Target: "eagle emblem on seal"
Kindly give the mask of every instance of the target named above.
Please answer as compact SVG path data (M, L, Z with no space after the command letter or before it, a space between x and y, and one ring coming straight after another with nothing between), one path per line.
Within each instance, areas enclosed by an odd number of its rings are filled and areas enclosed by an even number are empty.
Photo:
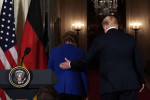
M20 88L25 87L30 81L30 73L25 67L21 66L18 66L10 70L9 75L9 80L11 84L15 87Z
M21 70L17 70L15 73L15 81L19 84L25 83L24 82L26 79L27 78L23 76L25 76L25 72Z

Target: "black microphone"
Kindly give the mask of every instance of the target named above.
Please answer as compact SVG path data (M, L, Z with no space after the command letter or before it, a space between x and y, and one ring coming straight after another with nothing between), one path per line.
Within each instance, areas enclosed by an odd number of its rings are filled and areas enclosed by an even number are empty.
M21 67L25 56L29 54L31 50L31 48L27 47L24 52L24 55L22 56L21 65Z
M31 50L31 48L27 47L24 52L24 56L29 54Z

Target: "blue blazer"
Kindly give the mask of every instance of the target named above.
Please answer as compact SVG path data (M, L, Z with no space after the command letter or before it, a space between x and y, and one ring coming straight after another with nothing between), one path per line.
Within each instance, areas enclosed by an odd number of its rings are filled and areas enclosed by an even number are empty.
M121 91L129 90L133 90L140 89L142 85L145 81L144 80L144 67L142 59L138 48L136 42L132 36L128 34L121 32L115 29L111 29L107 31L107 33L96 38L88 51L88 53L80 59L76 61L72 61L71 64L71 68L72 70L76 70L82 68L86 64L96 57L99 61L100 67L99 65L100 73L100 95L102 95L106 93Z
M72 44L63 44L65 45L53 48L49 57L48 65L48 69L52 69L58 78L59 79L57 84L55 85L55 89L56 89L58 93L62 93L76 95L84 96L88 94L88 83L87 70L83 71L74 71L63 69L62 70L59 66L59 64L65 61L65 57L72 61L78 59L82 56L83 56L85 52L82 49L74 47Z

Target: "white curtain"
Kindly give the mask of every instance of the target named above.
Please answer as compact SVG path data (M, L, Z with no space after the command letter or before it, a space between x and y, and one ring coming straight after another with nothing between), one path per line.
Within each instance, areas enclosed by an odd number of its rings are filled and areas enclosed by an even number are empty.
M17 30L19 26L20 26L24 27L24 23L26 19L27 14L30 3L31 0L14 0L14 8L15 18L16 28Z
M20 49L21 41L24 28L24 24L27 16L28 10L30 3L31 0L14 0L14 11L15 17L16 31L17 38L18 52Z
M1 7L2 7L3 0L0 0L0 11L1 11ZM0 13L1 13L1 12L0 12Z

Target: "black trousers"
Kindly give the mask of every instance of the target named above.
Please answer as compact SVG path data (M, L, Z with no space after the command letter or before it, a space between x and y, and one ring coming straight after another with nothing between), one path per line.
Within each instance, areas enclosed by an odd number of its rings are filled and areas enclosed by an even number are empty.
M138 90L125 90L127 91L116 92L108 93L101 96L101 99L104 100L138 100Z
M68 94L59 93L59 100L82 100L82 97L81 96Z

